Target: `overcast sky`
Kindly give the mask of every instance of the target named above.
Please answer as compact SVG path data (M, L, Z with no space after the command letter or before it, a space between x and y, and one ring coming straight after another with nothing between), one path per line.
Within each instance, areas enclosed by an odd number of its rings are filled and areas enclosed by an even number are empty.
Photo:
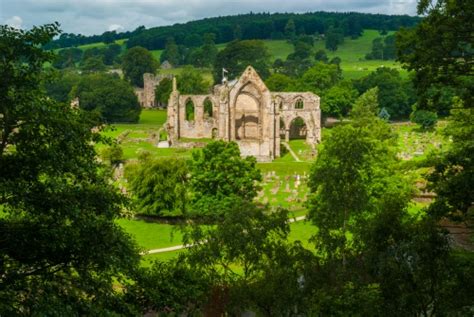
M69 33L79 33L87 35L100 34L108 30L132 30L141 25L149 27L185 22L202 18L253 12L291 12L326 11L351 11L390 14L403 14L416 15L416 0L282 0L241 0L237 1L219 0L60 0L0 0L0 23L24 28L56 21L60 22L63 31Z

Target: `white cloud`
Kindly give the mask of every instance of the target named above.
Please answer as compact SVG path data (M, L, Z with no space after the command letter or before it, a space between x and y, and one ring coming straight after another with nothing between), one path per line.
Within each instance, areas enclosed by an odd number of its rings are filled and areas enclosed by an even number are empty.
M21 17L17 16L12 16L12 17L6 20L5 23L10 26L17 29L21 29L22 27L23 21Z
M108 31L120 31L124 30L124 27L122 25L118 24L111 24L110 26L109 24Z

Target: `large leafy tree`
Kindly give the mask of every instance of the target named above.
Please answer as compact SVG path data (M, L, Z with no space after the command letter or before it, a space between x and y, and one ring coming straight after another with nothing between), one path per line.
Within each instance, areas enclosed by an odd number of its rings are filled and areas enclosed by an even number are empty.
M124 200L111 184L103 168L97 161L93 143L101 140L100 136L91 129L98 123L88 113L72 108L67 104L59 104L44 95L41 84L44 63L52 60L53 54L43 51L41 47L59 33L58 25L54 24L23 31L4 26L0 26L0 74L3 79L0 83L0 207L2 211L0 218L0 314L5 316L20 315L104 315L124 312L120 294L115 290L114 283L120 280L138 264L138 256L132 243L123 231L115 224Z
M73 89L71 93L71 97L78 97L80 107L88 111L93 111L99 113L106 122L138 122L141 111L141 108L130 84L126 81L114 75L98 73L82 76L78 84Z
M327 90L322 97L322 101L321 108L324 115L335 116L339 117L347 115L351 108L353 103L357 97L358 92L354 88L351 83L347 81L343 81Z
M136 86L143 87L143 73L150 73L154 74L157 70L159 66L159 62L154 58L150 51L142 47L133 47L126 52L123 57L122 62L122 68L126 79L128 79L132 84Z
M417 109L440 111L440 104L446 104L446 95L449 103L453 109L450 123L446 129L446 133L453 141L448 150L436 157L434 161L434 171L428 178L430 182L430 186L437 194L436 200L430 209L433 215L440 217L447 215L454 219L461 220L471 220L473 211L472 203L473 199L472 185L474 181L474 167L472 159L474 155L474 149L472 138L474 93L473 64L474 50L472 46L474 24L474 3L468 0L452 1L441 0L437 1L419 1L418 12L427 15L419 25L412 29L402 30L397 39L399 60L410 70L416 71L414 82L418 95Z
M245 40L243 41L234 41L228 44L225 49L219 52L215 61L213 74L215 82L220 82L222 79L222 69L225 68L228 72L228 77L231 79L238 77L245 70L248 65L253 66L262 78L265 79L270 75L270 56L264 42L256 40Z
M258 181L261 181L261 173L256 167L256 159L252 157L241 158L239 147L235 142L216 141L209 144L201 150L193 153L190 170L190 188L194 196L194 212L211 217L215 216L215 210L217 205L224 204L233 204L236 198L250 201L256 196L259 189Z
M306 85L308 89L318 94L320 94L333 86L339 82L340 78L340 74L338 70L338 66L335 64L328 64L321 62L317 62L316 64L304 73L301 79L302 85Z
M182 94L203 94L207 93L210 88L210 83L206 81L201 72L197 69L191 66L185 66L182 71L177 77L177 81L178 89Z
M299 281L305 264L311 263L311 252L304 250L300 244L294 244L286 241L289 233L288 212L282 209L272 210L258 206L248 201L237 199L234 204L227 206L220 205L215 207L223 217L212 226L205 226L194 225L185 232L185 242L195 244L185 256L183 260L192 268L205 273L205 275L214 287L214 291L211 295L210 301L214 311L235 313L244 309L251 309L265 316L274 316L289 315L297 307L301 309L305 291Z
M136 199L136 205L141 213L153 215L162 215L168 213L184 213L187 197L187 190L186 186L188 181L187 175L188 169L185 161L173 159L153 159L145 156L140 162L134 165L127 166L126 175L128 181L130 185L130 189Z
M177 77L177 87L181 94L204 94L208 92L210 88L210 82L206 81L204 77L200 71L191 66L185 66ZM155 97L156 101L163 105L167 105L170 95L172 91L172 80L166 78L159 82L161 83L155 88Z
M385 108L389 113L391 117L397 119L408 118L409 115L412 109L410 90L405 80L402 79L399 72L395 69L381 67L367 76L355 82L355 86L361 94L371 88L378 87L378 97L380 108Z
M453 88L458 96L463 100L465 107L472 107L474 102L474 92L473 67L474 49L472 45L474 24L474 2L467 0L452 1L446 0L421 0L418 5L418 14L427 16L413 29L402 29L397 35L398 58L408 70L417 71L414 83L417 90L419 109L431 110L431 104L439 103L437 98L432 99L428 93L429 88L435 85L440 85Z

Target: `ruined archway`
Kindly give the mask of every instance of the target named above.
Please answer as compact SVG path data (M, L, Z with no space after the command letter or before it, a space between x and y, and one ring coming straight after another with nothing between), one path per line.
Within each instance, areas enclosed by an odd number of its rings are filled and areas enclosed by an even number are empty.
M213 104L209 97L208 97L204 100L203 105L203 109L204 119L212 118L213 116Z
M289 139L306 139L307 137L308 131L307 126L303 118L302 118L298 116L291 121L289 127Z
M245 86L237 97L235 104L235 136L237 140L260 140L261 134L259 126L260 122L260 101L258 89L252 83Z
M194 103L191 98L188 98L185 103L185 120L188 121L194 121L195 117L195 107Z

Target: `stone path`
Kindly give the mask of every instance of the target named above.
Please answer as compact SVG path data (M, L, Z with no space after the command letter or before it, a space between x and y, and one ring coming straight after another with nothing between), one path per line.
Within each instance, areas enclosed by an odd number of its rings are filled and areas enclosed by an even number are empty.
M180 250L185 248L189 248L195 245L196 244L190 244L186 245L180 245L169 247L149 250L145 252L142 252L141 255L155 254L159 253L163 253L175 251ZM298 216L300 217L291 218L287 221L290 223L296 222L297 221L301 221L306 219L306 216Z
M282 143L287 149L293 157L294 158L296 162L301 162L301 161L294 151L291 148L287 142L282 142Z

